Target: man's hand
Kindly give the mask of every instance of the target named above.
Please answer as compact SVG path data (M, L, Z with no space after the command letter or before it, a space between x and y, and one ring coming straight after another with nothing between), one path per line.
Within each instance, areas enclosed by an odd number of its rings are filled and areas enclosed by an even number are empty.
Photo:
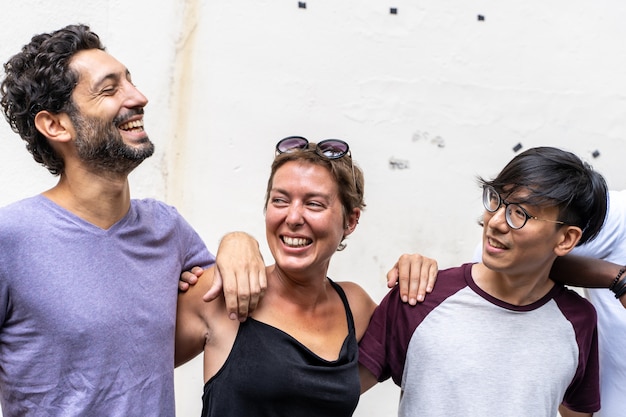
M427 293L431 292L437 278L438 266L436 260L428 258L416 253L417 254L403 254L399 259L391 270L387 274L387 284L390 289L399 283L400 289L400 294L402 301L413 305L423 301Z
M204 301L211 301L220 295L223 289L228 314L230 318L245 321L248 316L256 307L267 287L266 271L264 261L260 252L258 242L251 236L243 232L232 232L223 237L217 252L215 277L213 285L203 297Z

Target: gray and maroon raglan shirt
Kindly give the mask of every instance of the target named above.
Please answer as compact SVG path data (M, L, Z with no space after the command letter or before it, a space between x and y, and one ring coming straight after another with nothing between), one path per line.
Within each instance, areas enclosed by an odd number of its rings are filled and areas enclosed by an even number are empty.
M575 292L557 284L540 300L527 306L515 306L492 297L477 286L471 275L472 263L440 271L434 291L420 304L413 306L401 302L397 287L390 291L375 311L366 333L360 342L359 361L381 381L392 378L402 389L398 416L466 416L553 417L560 403L577 412L595 412L600 408L596 316L593 306Z

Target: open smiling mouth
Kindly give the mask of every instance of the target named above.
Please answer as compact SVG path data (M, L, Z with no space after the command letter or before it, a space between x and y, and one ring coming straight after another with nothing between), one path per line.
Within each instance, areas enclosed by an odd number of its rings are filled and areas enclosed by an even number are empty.
M303 238L295 238L284 236L282 236L281 239L285 245L292 247L304 247L311 244L312 240L311 239Z
M127 122L119 125L118 128L125 131L143 131L143 129L144 125L143 120L136 120L134 121Z
M490 239L488 239L488 241L489 245L495 248L500 249L506 249L506 246L494 240Z

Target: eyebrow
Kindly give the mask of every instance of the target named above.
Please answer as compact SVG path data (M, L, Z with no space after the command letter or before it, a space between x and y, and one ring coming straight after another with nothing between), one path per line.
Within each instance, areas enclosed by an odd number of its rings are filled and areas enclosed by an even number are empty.
M119 73L109 73L104 76L97 81L97 82L93 84L94 89L98 89L104 84L108 81L113 80L111 81L119 82L122 78ZM131 75L129 70L125 68L125 75L126 79L130 79Z
M322 192L312 191L314 192L308 192L304 194L305 199L306 198L310 198L314 197L323 198L328 200L332 200L332 195L328 193ZM293 194L288 192L284 189L274 187L270 189L270 193L272 192L279 193L285 195L290 196Z

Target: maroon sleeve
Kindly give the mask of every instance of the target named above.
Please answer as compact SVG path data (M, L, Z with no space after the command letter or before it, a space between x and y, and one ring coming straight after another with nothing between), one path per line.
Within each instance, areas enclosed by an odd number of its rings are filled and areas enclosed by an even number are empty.
M364 335L359 344L359 362L374 374L380 383L392 376L396 385L400 385L408 343L414 327L409 329L407 323L400 319L403 308L400 300L398 287L394 287L384 298L375 311ZM395 322L395 327L389 324Z
M409 343L415 330L425 317L448 297L467 285L465 277L470 274L471 264L466 264L460 267L439 271L437 282L432 293L426 296L425 300L414 307L400 300L398 286L394 287L383 299L375 311L364 335L359 344L359 363L366 368L381 382L391 377L396 385L401 385L406 356Z
M571 322L574 329L579 350L579 364L573 380L565 394L563 405L576 412L591 413L598 411L600 407L599 372L598 344L596 311L591 303L581 297L573 291L564 288L562 293L558 295L555 299L565 317Z

